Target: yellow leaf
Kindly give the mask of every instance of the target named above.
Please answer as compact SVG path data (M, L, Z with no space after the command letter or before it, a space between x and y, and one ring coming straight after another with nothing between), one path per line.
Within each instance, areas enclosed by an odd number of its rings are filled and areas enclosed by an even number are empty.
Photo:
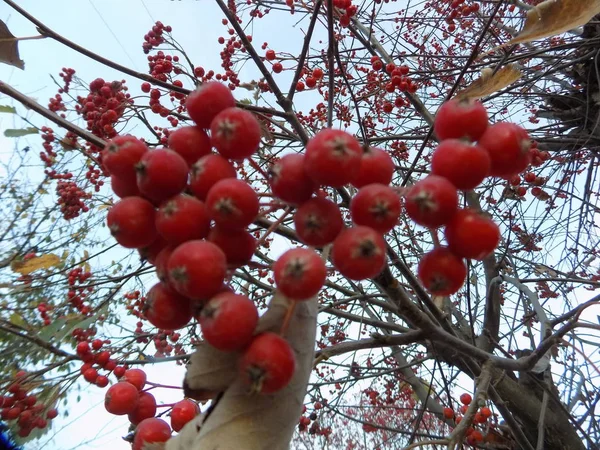
M491 68L487 68L481 71L481 77L475 81L469 86L458 93L454 98L462 100L471 99L478 99L499 91L517 81L522 75L516 64L510 64L503 67L494 74Z
M578 27L587 23L596 15L600 13L600 0L546 0L528 11L525 23L521 32L515 37L502 46L528 42L541 39L563 33Z
M22 316L16 312L15 312L10 316L9 320L12 324L20 327L24 327L26 324Z
M24 261L16 261L11 264L12 271L22 274L20 275L27 275L35 271L42 269L46 269L60 264L61 260L57 255L51 254L47 254Z

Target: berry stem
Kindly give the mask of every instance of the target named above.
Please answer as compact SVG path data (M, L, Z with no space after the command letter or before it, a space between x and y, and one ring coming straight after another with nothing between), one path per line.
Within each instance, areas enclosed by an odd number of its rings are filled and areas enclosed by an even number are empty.
M294 313L297 302L293 301L292 301L288 307L280 331L280 335L283 336L286 334L288 328Z

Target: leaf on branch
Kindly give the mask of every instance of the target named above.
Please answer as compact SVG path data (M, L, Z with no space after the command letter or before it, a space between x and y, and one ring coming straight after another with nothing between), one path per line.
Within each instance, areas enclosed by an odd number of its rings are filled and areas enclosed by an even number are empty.
M18 40L9 30L6 24L0 20L0 62L22 69L24 69L24 62L20 59L18 47Z
M460 100L471 99L478 99L489 95L499 91L510 85L521 78L522 74L516 64L510 64L503 67L494 74L491 68L486 68L481 71L481 76L469 86L457 94L455 98Z
M4 133L5 138L6 137L21 137L32 134L36 134L38 133L38 129L34 127L27 127L29 128L19 129L6 129Z
M26 323L22 316L18 313L17 312L13 312L9 319L10 323L19 327L24 328L26 325Z
M60 257L56 255L52 254L47 254L24 261L13 261L11 264L11 269L16 272L22 275L27 275L32 273L38 270L45 269L58 265L61 261Z
M184 382L184 391L187 396L199 401L206 401L216 396L216 394L226 389L234 380L236 376L236 367L239 355L229 352L222 352L202 341L196 348L196 352L191 356Z
M0 113L10 113L15 114L16 112L16 108L6 105L0 105Z
M523 29L517 36L501 46L502 47L509 45L534 41L566 32L585 24L591 20L594 16L600 13L600 0L546 0L528 11Z

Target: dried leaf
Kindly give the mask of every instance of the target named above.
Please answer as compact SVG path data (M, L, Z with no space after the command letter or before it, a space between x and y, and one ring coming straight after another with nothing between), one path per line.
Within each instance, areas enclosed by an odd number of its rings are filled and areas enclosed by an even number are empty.
M528 42L541 39L563 33L585 24L591 20L595 15L600 14L600 0L546 0L528 11L525 23L521 32L514 38L507 42L504 46Z
M516 64L510 64L503 67L494 74L491 68L482 69L481 73L481 77L475 81L469 86L457 94L455 98L460 100L471 99L478 99L499 91L510 85L521 78L521 72Z
M26 275L30 274L35 271L42 269L46 269L60 264L61 260L59 256L52 254L47 254L24 261L14 261L11 265L12 270L22 275Z
M9 30L6 24L0 20L0 62L2 62L14 66L23 70L24 68L24 62L20 58L18 48L18 41L14 35Z

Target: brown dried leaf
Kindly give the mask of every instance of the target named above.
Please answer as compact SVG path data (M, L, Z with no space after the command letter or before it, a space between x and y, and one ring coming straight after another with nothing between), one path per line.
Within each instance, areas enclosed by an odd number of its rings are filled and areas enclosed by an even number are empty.
M9 30L6 24L0 20L0 62L2 62L14 66L23 70L24 68L24 62L20 59L18 47L18 41L14 35Z
M199 426L197 422L188 428L184 428L185 434L184 438L172 438L167 445L167 450L197 450L236 449L253 450L287 450L302 410L307 385L312 369L316 328L317 300L313 300L298 303L290 323L286 337L295 352L297 365L295 374L289 385L281 391L268 395L252 395L233 369L236 379L226 390L204 422ZM279 329L287 308L288 300L276 294L268 311L261 319L258 329L260 331Z
M41 269L46 269L60 264L61 260L57 255L51 254L47 254L24 261L14 261L11 265L11 269L16 272L22 275L27 275Z
M482 69L481 73L481 77L475 81L469 86L457 94L455 98L460 100L473 99L478 99L499 91L521 78L521 72L515 64L510 64L503 67L494 74L491 68Z
M528 11L523 29L517 36L502 46L528 42L541 39L566 32L585 24L591 20L595 15L600 14L600 0L546 0Z

